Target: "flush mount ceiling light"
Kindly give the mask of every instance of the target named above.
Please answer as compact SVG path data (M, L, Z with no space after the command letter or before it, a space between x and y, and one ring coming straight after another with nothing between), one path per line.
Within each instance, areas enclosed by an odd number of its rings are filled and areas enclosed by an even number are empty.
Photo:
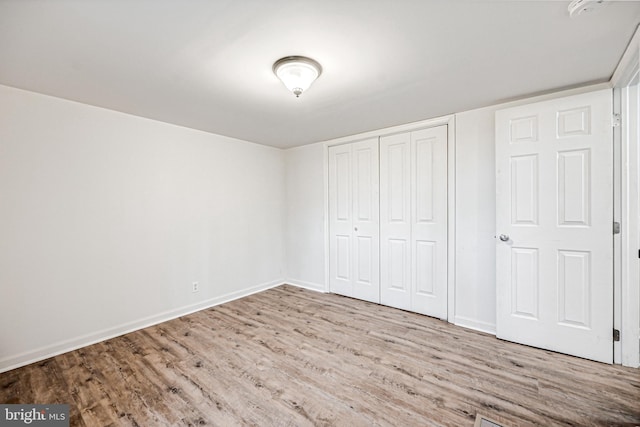
M322 73L322 68L320 64L314 60L306 57L298 56L288 56L280 59L274 63L273 68L274 73L283 83L286 87L298 97L303 92L308 89L311 85Z
M586 12L591 12L603 6L604 6L605 0L572 0L568 7L568 10L571 17L574 17Z

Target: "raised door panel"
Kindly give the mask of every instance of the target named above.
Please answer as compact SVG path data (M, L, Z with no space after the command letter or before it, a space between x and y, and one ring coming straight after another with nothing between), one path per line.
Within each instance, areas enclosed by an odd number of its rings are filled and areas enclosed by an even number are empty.
M557 321L565 326L581 328L591 328L591 311L592 307L591 300L592 293L591 288L591 271L593 267L591 261L591 252L587 251L582 251L560 250L558 253L558 306Z
M527 248L511 247L511 306L510 310L512 315L537 320L539 317L539 272L538 249L534 248Z
M558 225L563 227L590 226L590 204L591 194L590 173L591 158L589 149L580 149L578 150L562 151L558 152L557 161L557 174L558 178L557 185L557 189Z
M415 273L415 287L414 292L417 297L424 297L433 298L437 297L437 291L438 287L437 278L437 274L440 268L437 264L437 250L438 252L437 242L420 240L415 240L414 255L412 269Z
M533 226L538 225L538 220L539 204L538 199L539 195L538 186L538 156L535 154L512 156L510 160L511 194L510 202L511 224L518 225L529 225Z
M411 146L410 134L406 133L384 137L380 138L380 283L381 303L387 305L404 309L411 309L411 213L410 168Z

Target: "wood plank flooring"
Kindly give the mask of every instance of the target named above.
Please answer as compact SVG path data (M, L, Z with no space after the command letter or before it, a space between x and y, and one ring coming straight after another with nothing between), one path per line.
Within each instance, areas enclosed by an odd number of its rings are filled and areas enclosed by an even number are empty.
M432 318L335 295L317 293L289 286L283 286L14 370L0 374L0 403L70 403L72 426L177 426L182 425L247 426L473 426L477 412L509 426L543 425L584 426L640 425L640 370L607 365L500 341L492 336L461 328Z

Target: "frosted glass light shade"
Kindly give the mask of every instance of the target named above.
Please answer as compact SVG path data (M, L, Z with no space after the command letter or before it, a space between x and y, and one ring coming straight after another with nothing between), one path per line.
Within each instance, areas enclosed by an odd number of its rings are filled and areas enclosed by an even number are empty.
M320 76L322 69L319 63L309 58L298 56L292 56L279 59L273 66L273 72L283 83L286 87L298 97L303 92L308 89L315 80Z

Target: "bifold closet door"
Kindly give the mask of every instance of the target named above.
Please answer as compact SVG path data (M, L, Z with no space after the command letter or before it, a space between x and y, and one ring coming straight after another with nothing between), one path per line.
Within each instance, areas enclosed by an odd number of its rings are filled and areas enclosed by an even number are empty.
M380 141L380 257L381 304L388 305L444 319L447 315L447 125L413 132L383 137Z
M374 138L359 142L337 146L329 147L329 201L330 253L330 292L374 302L380 302L379 262L379 174L378 139Z

